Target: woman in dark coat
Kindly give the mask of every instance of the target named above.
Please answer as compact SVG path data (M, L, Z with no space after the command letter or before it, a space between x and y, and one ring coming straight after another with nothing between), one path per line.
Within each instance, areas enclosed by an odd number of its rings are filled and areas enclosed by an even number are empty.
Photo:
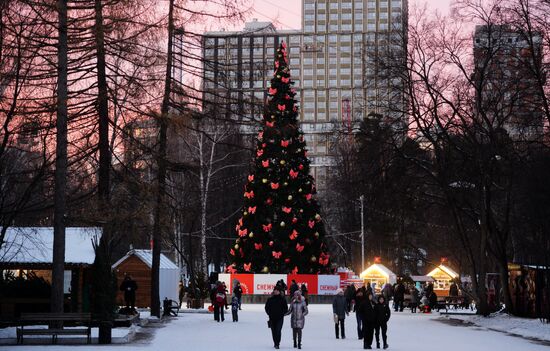
M362 324L363 318L362 304L366 301L367 297L367 291L365 285L357 290L354 298L355 302L353 310L356 314L357 328L358 338L359 340L363 339L363 333L364 325Z
M272 332L272 336L275 348L279 349L280 342L281 338L281 332L283 324L284 317L288 310L288 306L285 299L281 293L281 291L276 287L272 293L272 295L267 301L265 305L265 310L269 318L268 325Z
M306 305L310 304L309 303L308 298L308 290L306 284L302 284L300 288L301 293L303 298L304 298Z
M378 301L374 308L376 316L375 334L376 338L377 348L380 348L380 329L382 332L383 346L384 350L388 348L387 339L387 322L389 321L391 314L390 309L383 295L378 296Z
M372 345L374 333L376 322L376 315L374 307L372 302L373 298L373 294L369 292L366 299L363 302L360 307L362 314L363 337L364 349L372 349Z
M341 337L345 340L345 327L344 323L346 315L349 315L346 298L342 289L338 289L337 294L334 299L332 304L334 317L336 338L339 339L339 326L340 324Z
M241 286L240 282L237 281L235 286L233 290L235 297L237 297L238 301L238 310L241 310L241 304L243 291Z

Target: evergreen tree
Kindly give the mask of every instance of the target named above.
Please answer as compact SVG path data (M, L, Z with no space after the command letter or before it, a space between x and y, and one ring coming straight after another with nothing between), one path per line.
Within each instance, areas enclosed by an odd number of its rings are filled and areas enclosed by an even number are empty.
M257 146L244 194L244 204L241 217L236 227L237 239L230 251L231 264L226 270L230 272L282 273L316 273L329 271L329 257L324 239L325 231L317 202L314 197L316 191L313 177L309 175L310 167L303 133L298 126L298 109L295 98L296 93L292 86L285 43L281 43L278 49L275 61L275 70L268 93L269 96L263 117L263 126L257 137Z

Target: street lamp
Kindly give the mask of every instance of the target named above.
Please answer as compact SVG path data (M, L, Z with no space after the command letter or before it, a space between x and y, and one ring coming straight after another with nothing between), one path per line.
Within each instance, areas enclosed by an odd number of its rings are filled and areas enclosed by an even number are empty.
M365 242L364 221L364 195L360 195L361 213L361 253L362 263L361 261L362 267L362 272L365 271Z

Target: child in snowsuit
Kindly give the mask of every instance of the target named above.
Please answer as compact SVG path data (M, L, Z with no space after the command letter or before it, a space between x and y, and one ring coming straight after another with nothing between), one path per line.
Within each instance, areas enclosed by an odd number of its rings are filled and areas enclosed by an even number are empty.
M233 322L238 322L238 317L239 303L239 299L237 296L233 296L232 300L231 305L232 314Z

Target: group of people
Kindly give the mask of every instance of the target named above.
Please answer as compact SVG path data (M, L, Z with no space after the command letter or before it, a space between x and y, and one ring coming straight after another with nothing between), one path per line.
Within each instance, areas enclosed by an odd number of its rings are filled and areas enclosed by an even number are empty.
M228 309L229 305L227 297L228 291L226 284L223 282L218 281L212 287L210 291L210 298L214 312L214 320L218 322L224 322L225 319L224 314L224 309ZM238 322L238 311L241 310L242 298L243 291L241 286L239 282L236 282L235 286L233 289L233 293L230 306L231 306L232 318L233 322Z
M340 325L340 333L344 339L345 337L344 320L346 315L353 311L356 315L358 339L363 340L363 349L371 349L375 336L377 349L381 347L380 338L380 333L382 336L382 347L386 350L389 346L387 340L387 324L391 316L391 312L388 303L388 298L383 294L375 295L371 286L364 286L356 290L354 286L351 285L346 288L346 292L339 290L333 304L333 311L335 315L335 326L336 336L338 339L338 325Z
M304 327L305 321L305 317L308 313L308 309L306 301L302 294L302 289L295 289L291 296L290 306L288 306L285 297L286 289L282 290L277 285L265 305L265 311L269 317L268 326L271 330L275 349L279 349L281 340L282 330L285 315L291 315L291 326L293 333L293 338L294 348L302 349L302 330Z
M302 293L302 289L297 289L294 280L291 286L291 300L288 306L285 298L286 286L278 282L265 305L265 311L269 317L268 326L271 330L275 349L280 349L281 333L285 316L291 315L290 321L293 332L293 343L295 348L302 349L302 333L305 323L305 317L308 313L308 304ZM381 348L380 333L382 337L382 345L384 349L388 349L387 336L387 324L391 315L390 309L383 295L379 295L375 301L372 289L362 287L355 292L353 296L354 301L353 310L356 314L358 326L357 328L358 338L363 340L364 349L372 349L372 344L376 335L376 348ZM339 289L332 303L335 328L335 335L337 339L345 339L345 319L351 311L351 305L347 300L343 290Z

